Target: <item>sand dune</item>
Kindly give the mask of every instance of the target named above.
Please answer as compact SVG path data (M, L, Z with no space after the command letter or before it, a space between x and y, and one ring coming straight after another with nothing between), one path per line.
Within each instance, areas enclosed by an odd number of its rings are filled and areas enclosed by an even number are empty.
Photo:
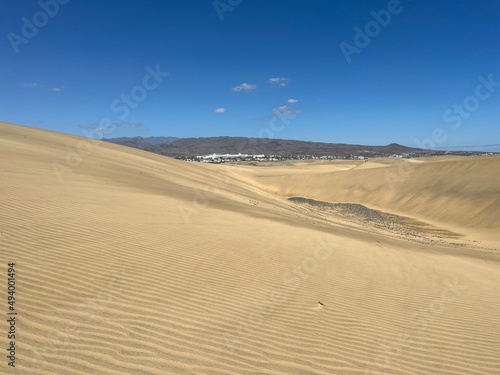
M342 170L338 169L353 162L330 162L330 170L325 172L326 163L318 167L312 166L307 169L282 167L273 169L273 173L262 174L257 168L246 171L260 186L268 191L287 197L300 196L332 202L357 202L386 211L399 213L453 228L461 232L472 233L475 229L496 240L500 240L500 156L495 156L481 157L439 157L414 160L383 159L376 161L362 162Z
M2 362L0 373L39 374L465 374L499 374L500 365L500 302L496 285L500 285L497 231L500 224L498 158L437 159L415 164L414 170L393 190L386 184L386 172L398 172L394 160L382 160L368 168L370 163L308 164L241 167L187 163L108 143L90 142L82 138L4 123L0 124L0 260L4 271L8 262L15 261L17 269L18 352L15 372ZM335 224L325 214L306 209L286 198L294 195L332 202L354 202L466 230L467 237L489 232L488 252L443 244L432 246L354 226ZM6 273L2 273L1 301L6 301ZM70 153L79 149L81 159ZM7 333L5 318L1 329Z

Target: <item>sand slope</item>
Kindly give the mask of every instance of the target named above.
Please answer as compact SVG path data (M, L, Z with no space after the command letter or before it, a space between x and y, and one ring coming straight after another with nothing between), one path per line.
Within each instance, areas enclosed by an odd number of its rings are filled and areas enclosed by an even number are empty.
M395 212L420 218L459 228L458 230L468 232L465 228L490 230L490 235L500 242L500 156L489 156L485 157L440 157L404 160L388 159L365 162L333 162L310 166L300 163L294 167L279 167L274 169L273 173L261 173L258 168L245 170L264 189L286 197L299 196L333 202L354 202L364 204L387 211Z
M284 197L295 183L300 195L315 195L328 184L330 171L316 172L314 185L293 174L286 176L272 167L265 169L268 181L256 178L256 169L186 163L111 144L96 142L80 162L67 157L72 148L85 149L82 138L0 123L0 262L4 270L8 261L16 261L18 276L18 362L15 373L1 362L0 373L39 374L485 374L496 374L500 366L500 303L497 287L500 283L498 255L488 253L429 246L320 221L306 215ZM403 201L401 192L389 197L372 192L380 168L338 170L359 174L349 187L358 190L359 197L382 206L388 202L399 202L397 209L419 213L417 204ZM485 177L468 161L458 168L463 178L472 173L485 185L466 182L471 195L480 186L487 203L476 197L474 202L498 224L498 206L486 211L487 204L494 204L495 178ZM0 300L6 301L6 273L1 274ZM465 189L459 177L449 171L455 189ZM464 222L457 214L442 213L438 218ZM336 195L350 199L339 181ZM433 197L416 191L413 200ZM53 170L65 167L61 181ZM1 325L2 333L8 329L5 320ZM270 191L273 183L279 194ZM479 220L474 226L488 225Z

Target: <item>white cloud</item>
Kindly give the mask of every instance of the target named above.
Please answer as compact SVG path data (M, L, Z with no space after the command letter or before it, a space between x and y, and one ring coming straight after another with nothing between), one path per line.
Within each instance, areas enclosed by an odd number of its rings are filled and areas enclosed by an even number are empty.
M39 88L43 87L43 86L37 83L31 82L33 83L25 83L22 85L26 88L36 89Z
M213 111L218 114L222 114L226 112L226 109L224 108L218 108Z
M298 102L300 100L294 99L292 99L292 98L288 100L288 103L294 104Z
M104 129L105 128L101 127L98 125L90 124L92 125L79 125L79 128L85 130L99 131L103 131Z
M285 105L273 109L273 113L277 116L279 117L290 116L296 115L302 112L302 110L293 108L289 106Z
M254 91L257 87L257 85L255 84L242 83L242 84L238 86L232 87L232 90L235 92L250 92Z
M290 81L290 79L286 78L269 78L267 82L267 83L280 87L285 87Z
M61 92L63 89L63 87L55 87L51 89L52 91L57 92Z

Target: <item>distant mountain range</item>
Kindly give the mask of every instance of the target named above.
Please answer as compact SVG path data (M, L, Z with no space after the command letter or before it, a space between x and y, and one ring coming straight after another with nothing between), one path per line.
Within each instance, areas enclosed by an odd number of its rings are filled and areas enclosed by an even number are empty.
M406 154L419 155L436 155L445 154L447 151L429 150L407 147L394 143L384 146L374 146L316 142L311 142L291 140L260 138L228 137L186 138L164 137L123 137L103 140L113 143L136 148L172 157L186 157L198 155L235 153L250 154L281 155L301 155L346 157L353 156L378 157Z

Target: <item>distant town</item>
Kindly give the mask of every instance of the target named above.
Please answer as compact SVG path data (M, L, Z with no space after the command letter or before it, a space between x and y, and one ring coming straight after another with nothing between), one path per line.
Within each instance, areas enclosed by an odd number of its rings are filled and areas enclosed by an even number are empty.
M434 150L409 147L394 143L383 146L341 144L277 139L233 137L184 138L165 137L123 137L104 140L106 141L155 153L190 162L215 163L242 163L275 162L294 160L365 160L382 157L405 158L415 158L427 156L455 155L464 156L473 156L492 155L494 152L484 151Z
M322 156L308 155L269 155L259 154L255 155L238 153L239 154L222 154L212 153L214 154L191 156L181 156L173 157L176 159L191 162L213 163L218 164L222 163L253 162L274 162L294 160L362 160L368 161L369 157L361 155L326 155ZM433 156L453 155L464 156L484 156L493 155L496 153L488 152L451 151L437 151L433 153L425 152L414 152L398 154L384 155L376 155L371 157L378 157L401 158L408 159L413 158Z

